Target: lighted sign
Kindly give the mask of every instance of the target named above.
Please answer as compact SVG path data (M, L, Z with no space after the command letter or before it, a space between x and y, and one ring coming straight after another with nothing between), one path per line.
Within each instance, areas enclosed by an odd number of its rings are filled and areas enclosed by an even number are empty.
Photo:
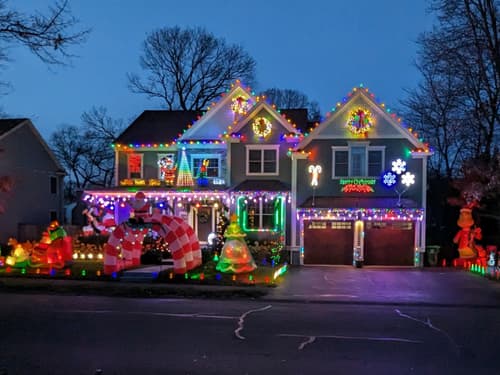
M373 187L376 183L377 180L372 178L352 178L348 179L340 179L338 183L342 186L341 191L345 193L373 193L374 191Z
M310 165L308 169L308 171L311 175L312 176L311 181L311 186L316 187L318 186L319 176L322 172L322 167L319 165Z
M345 193L373 193L374 189L370 185L362 184L347 184L342 187L341 191Z

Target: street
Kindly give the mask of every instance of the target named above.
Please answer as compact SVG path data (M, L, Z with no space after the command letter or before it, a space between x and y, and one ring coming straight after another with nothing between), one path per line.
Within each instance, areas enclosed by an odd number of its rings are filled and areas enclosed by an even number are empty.
M465 306L399 305L368 303L338 303L265 300L149 299L116 298L92 296L65 296L34 294L2 294L0 321L2 336L0 351L0 374L96 374L199 374L360 374L368 372L376 374L470 374L490 374L499 372L498 353L500 349L500 307L484 305Z

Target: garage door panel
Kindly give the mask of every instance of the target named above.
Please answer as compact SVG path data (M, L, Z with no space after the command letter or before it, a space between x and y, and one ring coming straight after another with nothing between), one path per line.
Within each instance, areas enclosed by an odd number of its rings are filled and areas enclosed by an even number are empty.
M397 265L412 266L414 254L414 222L370 222L365 224L364 261L365 265Z
M322 220L304 221L304 264L352 264L353 242L353 227L352 222L341 221L341 222Z

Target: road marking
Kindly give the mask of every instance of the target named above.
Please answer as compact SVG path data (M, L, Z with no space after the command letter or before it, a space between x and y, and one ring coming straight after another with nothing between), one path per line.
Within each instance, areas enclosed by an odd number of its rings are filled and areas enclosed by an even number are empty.
M460 348L459 346L448 333L444 331L433 325L429 317L425 321L403 313L398 309L395 309L395 311L399 316L415 321L424 325L438 332L443 334L451 343L454 346L457 356L460 356Z
M354 336L332 335L326 335L312 336L296 334L279 334L276 336L283 337L295 337L306 338L306 340L299 345L298 350L302 350L306 345L314 342L317 338L334 339L358 340L371 341L394 342L406 343L421 344L423 343L423 341L403 338L387 337L376 337Z
M244 320L249 313L264 311L271 308L272 306L273 305L268 305L264 307L263 308L250 310L246 312L239 317L238 326L238 327L234 332L235 336L240 339L243 340L246 338L239 333L244 329Z
M297 297L338 297L351 298L355 299L360 297L356 295L344 294L295 294L292 296Z
M217 319L221 319L234 320L240 318L237 316L215 315L195 313L175 313L153 312L145 312L123 311L101 310L68 310L64 311L57 311L63 313L76 313L99 314L118 314L141 315L146 315L165 316L183 318L200 318Z

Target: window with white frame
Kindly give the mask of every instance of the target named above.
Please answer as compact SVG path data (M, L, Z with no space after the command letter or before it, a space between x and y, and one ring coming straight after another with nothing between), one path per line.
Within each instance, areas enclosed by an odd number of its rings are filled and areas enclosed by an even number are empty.
M379 177L383 170L385 153L385 146L370 146L368 142L353 142L348 144L348 146L336 146L332 147L332 163L333 169L332 174L333 178L348 177Z
M279 145L246 145L246 175L279 175Z
M132 154L128 154L128 159L127 164L128 170L127 174L128 178L135 179L139 179L143 178L143 154L135 153L130 153Z
M200 171L203 165L204 160L206 164L206 177L210 179L211 178L220 178L221 158L219 154L191 154L191 167L192 175L196 178L200 176Z

